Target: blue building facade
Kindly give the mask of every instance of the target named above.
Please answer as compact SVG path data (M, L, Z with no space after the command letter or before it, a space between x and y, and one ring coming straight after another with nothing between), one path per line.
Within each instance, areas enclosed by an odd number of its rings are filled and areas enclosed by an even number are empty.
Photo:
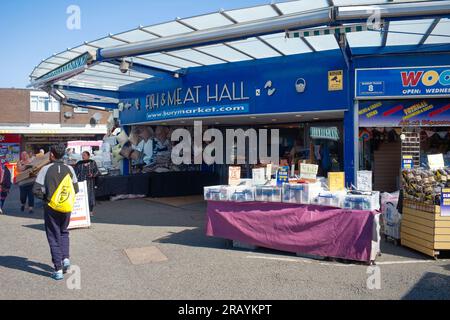
M162 81L151 79L121 88L119 95L121 103L120 121L122 126L146 124L155 125L179 125L180 121L199 120L208 120L221 121L226 119L228 124L233 124L233 119L240 119L239 123L251 127L256 117L266 117L270 118L291 115L295 123L295 115L318 115L339 112L335 120L343 123L343 168L346 174L347 184L354 183L358 166L359 127L364 126L375 127L379 125L389 126L388 117L381 119L374 117L372 122L364 122L359 109L375 100L416 100L425 97L442 99L450 96L441 88L449 88L449 76L445 71L449 69L444 66L450 62L450 54L433 52L369 55L353 56L348 65L340 49L307 54L234 63L188 69L185 74ZM414 95L403 93L402 71L413 77L409 72L420 71L419 67L424 67L423 73L427 76L428 69L443 73L442 80L432 84L432 78L422 83L423 91ZM440 87L443 93L433 96L428 89ZM440 112L438 119L450 118L447 112ZM374 88L366 87L373 81ZM394 97L392 92L398 92Z

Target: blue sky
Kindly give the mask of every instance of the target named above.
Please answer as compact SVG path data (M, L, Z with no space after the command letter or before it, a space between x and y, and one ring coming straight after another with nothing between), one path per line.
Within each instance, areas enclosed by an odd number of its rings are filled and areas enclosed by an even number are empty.
M185 17L217 11L222 8L228 9L271 3L267 0L125 0L0 0L0 39L1 43L0 58L0 88L7 87L24 88L28 83L28 77L34 67L43 59L71 47L105 36L110 33L116 33L132 29L140 25L147 25L172 20L178 17ZM65 12L70 5L78 5L81 10L81 30L70 30L65 26L69 15Z

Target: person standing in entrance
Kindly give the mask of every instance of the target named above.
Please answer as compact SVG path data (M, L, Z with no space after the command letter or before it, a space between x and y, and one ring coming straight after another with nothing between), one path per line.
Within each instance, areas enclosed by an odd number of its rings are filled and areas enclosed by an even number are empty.
M88 193L89 205L90 215L93 216L94 214L93 210L95 205L95 178L99 176L99 171L97 165L95 161L90 159L90 153L86 151L81 155L83 160L78 162L75 168L76 175L79 182L87 181Z
M69 234L68 227L70 223L70 218L71 214L66 214L55 211L48 205L51 199L67 175L71 177L75 193L79 192L77 177L72 167L65 165L62 160L66 149L64 143L51 147L50 152L50 160L52 163L44 167L39 173L34 184L33 191L36 196L44 201L44 212L45 228L55 270L51 277L56 280L64 280L64 273L70 268L69 241Z
M34 201L33 186L35 181L35 177L30 177L18 183L20 190L21 211L24 213L27 200L28 199L29 214L33 214ZM20 160L17 166L19 172L23 172L32 167L31 164L32 160L31 160L29 155L25 150L21 154Z
M4 204L9 193L11 185L11 174L9 170L6 166L6 162L2 159L0 163L0 215L5 213L3 211Z

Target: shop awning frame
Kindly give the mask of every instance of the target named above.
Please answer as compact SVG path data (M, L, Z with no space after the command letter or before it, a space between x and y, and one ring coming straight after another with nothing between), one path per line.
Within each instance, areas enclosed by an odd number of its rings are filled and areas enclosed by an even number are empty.
M67 93L73 88L75 93L84 88L99 99L88 100L66 99L73 102L91 104L95 106L112 105L108 91L119 92L122 87L145 80L163 81L168 78L183 76L191 68L238 61L262 59L327 50L341 50L347 63L355 56L414 52L437 52L450 50L450 34L445 26L450 26L450 0L400 3L388 0L372 0L374 4L360 5L361 1L351 0L320 0L312 2L297 0L233 10L223 10L210 14L144 27L105 37L55 55L43 61L31 74L31 86L53 92L59 86L65 86ZM284 36L285 32L325 26L332 27L365 22L373 13L377 9L384 24L382 31L365 31L365 35L345 34L338 36L303 37L289 44ZM118 68L124 61L129 63L129 70L123 73ZM409 23L419 31L415 36L413 31L403 32ZM379 45L370 45L371 41L379 38ZM395 44L396 37L403 41ZM75 62L81 61L85 62L79 65Z

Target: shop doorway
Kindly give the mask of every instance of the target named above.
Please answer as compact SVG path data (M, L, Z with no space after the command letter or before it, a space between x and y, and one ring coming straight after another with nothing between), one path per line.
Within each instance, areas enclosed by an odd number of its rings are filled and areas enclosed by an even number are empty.
M393 192L399 189L399 181L401 166L401 154L402 150L401 133L401 128L361 128L359 133L360 149L360 170L367 170L373 172L373 178L374 190L378 190L384 192Z

